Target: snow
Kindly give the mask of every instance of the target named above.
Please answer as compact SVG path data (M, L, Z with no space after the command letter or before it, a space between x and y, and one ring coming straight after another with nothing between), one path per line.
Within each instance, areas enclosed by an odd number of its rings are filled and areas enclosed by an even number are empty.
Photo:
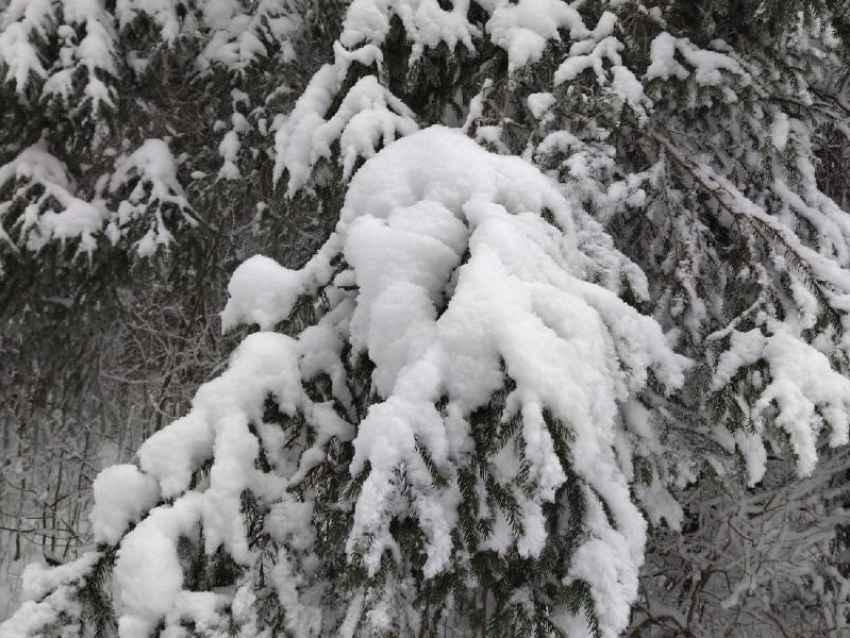
M457 0L449 10L442 9L437 0L353 0L346 15L340 40L342 45L352 48L366 44L381 45L390 29L390 19L394 14L401 19L413 50L413 61L421 55L425 48L434 48L443 41L452 49L460 43L473 50L472 38L478 35L478 31L466 19L470 0Z
M416 447L420 440L439 467L451 459L461 464L471 443L447 432L448 421L433 407L442 394L449 398L446 411L461 419L486 402L503 383L502 361L518 387L512 403L523 415L523 434L535 492L519 500L526 514L524 535L496 535L488 542L494 551L504 552L515 541L522 555L537 556L547 539L541 509L566 479L541 416L544 408L572 426L576 472L605 498L623 529L595 541L628 557L624 590L633 591L645 526L631 502L611 448L619 402L644 385L648 366L670 385L681 384L684 361L670 352L657 324L633 311L608 291L580 281L586 263L577 246L572 210L548 180L521 160L488 154L463 135L434 126L397 141L364 165L352 180L336 232L328 243L339 244L358 286L358 300L349 324L354 351L367 351L376 366L372 379L383 401L373 406L357 432L352 474L369 462L371 470L358 499L348 551L370 537L366 563L373 574L384 548L392 546L388 525L395 513L394 469L403 463L416 512L429 540L427 571L435 575L447 567L457 496L435 489ZM608 633L621 626L629 598L621 594L610 603L618 610L605 620ZM445 311L438 313L449 280L454 288ZM542 220L541 210L551 210L558 228Z
M451 51L461 44L470 50L474 49L474 40L480 36L479 30L466 19L471 0L455 0L447 10L442 8L437 0L353 0L346 17L340 41L345 47L351 49L368 44L381 46L389 32L391 17L398 16L404 26L406 35L412 46L412 62L419 58L426 48L435 48L444 42ZM490 14L484 29L491 42L507 51L509 73L540 60L548 42L561 40L561 32L566 32L572 40L592 37L602 39L612 34L617 19L611 12L604 12L596 28L592 32L585 26L576 8L560 0L483 0L475 2Z
M110 179L109 190L113 193L136 177L145 185L151 186L151 200L173 203L183 208L188 207L183 190L177 178L177 168L175 160L167 144L164 140L152 138L146 140L132 153L128 156L122 157L116 162L116 168Z
M180 22L177 12L177 5L176 0L156 0L152 2L147 0L117 0L115 8L115 14L121 29L125 29L141 15L148 15L160 29L160 36L165 43L173 44L180 32Z
M647 120L647 115L645 106L651 106L651 102L644 96L643 86L632 72L627 67L620 65L615 65L612 69L613 76L611 84L611 90L616 95L624 102L628 104L642 119Z
M116 545L132 523L138 522L160 499L160 491L157 483L152 477L141 473L135 465L116 465L107 468L99 473L93 484L94 498L95 502L90 515L95 542Z
M646 72L645 77L650 80L656 78L667 79L673 76L681 80L687 79L689 72L675 59L677 39L665 31L653 38L650 49L650 58L651 62Z
M219 171L218 178L228 180L238 180L240 177L240 172L237 165L237 158L241 145L239 139L239 135L235 129L228 132L224 137L219 145L219 153L224 161L223 165Z
M124 538L119 549L113 575L120 605L118 632L119 638L147 638L159 622L179 602L183 581L183 572L177 550L177 542L181 536L192 538L198 534L203 495L192 493L177 499L172 505L157 507Z
M253 63L268 56L270 51L264 42L273 42L281 48L282 62L288 62L295 58L291 43L292 37L303 27L299 16L291 13L285 0L261 0L250 13L245 13L243 8L232 2L219 3L209 2L204 5L203 20L211 29L212 33L204 49L198 57L196 63L201 72L208 72L215 65L221 65L226 69L242 73Z
M579 14L572 6L559 0L520 0L514 4L503 0L498 2L482 3L496 5L485 27L492 43L504 49L508 54L508 71L514 71L529 63L539 61L549 40L561 40L559 30L568 30L571 39L583 38L590 35Z
M234 272L228 286L229 298L222 315L222 327L225 332L240 324L257 324L261 330L273 330L275 326L289 315L295 303L306 291L306 285L300 273L282 267L273 260L259 255L251 258L241 264Z
M164 216L167 209L176 208L180 213L180 218L172 223L196 226L198 222L194 217L184 191L177 177L177 164L166 141L152 138L144 141L138 148L128 155L121 155L116 158L114 171L109 179L108 190L112 195L130 191L110 217L105 233L114 244L134 226L147 224L149 230L136 245L137 253L143 257L152 256L159 246L168 247L174 238L166 225Z
M651 107L651 101L644 95L643 86L630 69L624 66L619 52L623 49L623 45L617 38L610 34L613 30L613 22L605 19L612 14L605 13L591 36L595 39L584 39L573 44L566 59L555 72L553 82L555 86L574 81L581 73L588 69L593 70L600 85L608 87L611 93L619 100L620 104L628 104L643 121L647 119L646 107ZM610 71L604 67L606 59L612 64Z
M585 517L592 536L577 549L572 559L568 577L569 581L581 580L589 584L594 603L594 612L601 619L600 628L602 636L619 636L621 630L629 624L630 605L623 605L624 601L631 599L637 590L639 564L634 564L632 543L635 539L634 534L638 534L637 540L642 543L645 534L630 528L625 535L610 528L600 501L592 491L585 488L584 493L586 505Z
M752 405L752 417L758 431L762 431L764 421L774 405L778 411L773 417L777 426L788 432L801 477L808 475L813 471L818 458L816 446L823 419L831 428L831 445L836 446L847 443L850 423L846 414L850 404L850 380L834 370L826 356L790 334L779 325L772 325L773 333L766 337L758 328L745 333L734 331L731 336L729 349L721 353L711 387L718 390L726 386L739 370L763 360L768 366L770 375L769 382ZM757 446L762 446L761 440L753 441L751 437L740 439L736 433L736 441L748 459L755 459L756 465L749 468L751 484L758 482L764 474L763 452Z
M380 50L368 44L352 54L337 44L335 48L335 62L324 66L313 77L292 111L279 128L275 137L276 158L274 176L277 181L286 170L288 174L288 194L291 195L305 185L316 162L323 157L329 157L334 142L340 141L340 158L346 177L350 174L358 157L368 158L375 154L377 145L388 143L398 136L409 134L417 129L412 112L371 76L363 77L345 97L340 107L330 120L323 119L339 90L351 64L355 61L368 66L380 60Z
M85 579L89 571L100 558L100 554L96 552L88 552L79 559L73 562L51 568L39 563L30 564L25 570L23 578L23 592L26 599L35 601L39 601L60 587L68 585Z
M555 72L554 81L555 86L573 80L586 69L593 69L602 84L606 83L603 62L606 58L616 65L622 65L622 60L618 52L624 47L615 37L609 36L594 45L593 49L588 54L578 54L578 51L583 50L585 42L578 43L572 47L568 57Z
M392 522L413 519L424 536L421 548L425 580L436 579L474 559L459 547L460 470L474 469L478 502L473 516L491 534L482 534L476 547L506 559L540 559L553 533L547 514L554 504L581 526L562 585L582 581L590 587L602 638L618 636L628 625L631 603L636 597L648 520L653 525L680 529L685 515L669 487L693 480L692 458L669 458L679 416L659 408L663 393L683 386L690 361L674 353L673 344L713 365L705 401L726 400L741 412L743 424L731 425L727 418L689 435L713 437L728 453L741 453L746 484L753 488L765 478L771 454L786 437L802 476L813 476L820 441L845 445L850 437L850 383L830 361L850 340L836 326L821 328L825 304L850 310L850 224L845 213L819 190L810 125L763 104L759 85L746 121L707 121L714 138L696 140L665 109L667 82L684 82L686 107L692 111L708 108L715 96L737 101L740 87L760 81L751 65L722 40L705 47L663 31L652 39L648 68L640 78L618 37L618 16L604 10L594 28L581 21L582 3L561 0L478 0L484 32L468 22L470 0L353 0L331 62L318 71L288 116L251 111L250 97L238 88L230 92L232 114L215 124L220 180L241 180L239 159L251 152L245 134L275 132L275 179L286 181L286 196L317 188L326 177L351 182L334 233L302 270L255 255L235 269L221 317L224 332L245 324L259 329L240 345L223 374L198 390L189 413L145 441L136 464L105 469L93 483L95 541L119 548L115 572L120 638L143 638L159 628L166 638L185 635L187 624L210 636L230 631L230 609L243 635L260 635L249 610L258 605L251 580L259 572L285 610L280 628L298 638L394 632L412 578L381 571L388 557L406 568ZM141 226L138 255L152 255L172 242L172 220L196 224L167 139L148 139L134 150L127 143L88 203L43 139L0 168L0 188L10 188L14 199L0 204L0 221L15 205L20 222L0 229L2 240L39 250L49 242L79 240L81 252L92 252L101 230L115 244ZM506 52L510 88L526 81L515 72L542 59L551 42L570 38L553 79L563 106L589 96L584 79L596 78L600 118L562 110L547 86L517 94L537 121L522 160L509 153L513 124L484 122L485 99L504 88L486 79L461 130L422 129L416 114L387 89L382 48L393 18L399 18L412 48L412 64L430 48L474 49L483 37ZM78 69L88 76L83 94L95 109L112 101L116 30L96 0L12 0L0 26L0 54L18 93L44 79L43 95L69 104ZM221 66L237 83L255 61L274 55L269 68L293 58L291 39L303 25L287 13L287 0L211 0L187 10L179 0L117 0L118 29L127 29L142 14L151 16L169 46L212 30L194 64L200 76ZM328 611L317 542L328 519L313 481L339 446L352 441L351 475L370 470L354 503L333 503L350 525L339 555L362 555L368 575L389 579L345 595L347 608ZM35 599L0 630L1 638L38 632L80 607L73 594L99 555L51 570L36 566L28 571L28 594ZM202 544L207 555L223 549L244 571L235 585L206 592L188 591L178 550L181 538ZM604 230L629 207L638 242L648 228L669 252L647 267L661 269L665 289L653 287ZM731 274L703 225L705 213L762 258ZM717 273L718 288L744 283L758 288L750 307L735 317L719 296L707 298L705 272ZM503 398L493 432L517 426L497 450L480 450L479 409ZM263 513L263 532L273 542L258 547L246 526L244 495L250 493ZM635 142L619 134L619 116L627 106L641 126L638 160L621 157ZM520 522L486 495L485 475L517 500ZM43 30L58 37L56 64L44 66L32 38ZM553 621L575 637L594 635L583 616L557 611ZM682 150L653 153L650 138L665 127ZM568 479L581 492L587 511L576 517L563 495ZM756 149L736 150L746 128L764 142ZM264 422L264 406L270 399L286 425ZM363 357L374 365L367 382L351 373ZM665 9L633 7L663 27ZM520 588L511 601L530 608L532 594ZM633 307L653 308L669 332ZM605 7L619 12L627 3L618 0L588 10L596 15ZM692 189L711 195L693 211ZM186 174L197 180L216 174L187 167ZM130 52L128 63L137 70L148 63ZM623 288L634 294L634 305L621 301ZM804 105L811 97L803 87L796 96ZM567 443L569 468L557 443Z
M77 596L77 591L85 582L92 568L102 558L99 552L86 552L75 561L51 568L39 563L33 563L27 566L23 575L23 593L26 600L16 612L6 621L0 624L0 638L28 638L35 635L55 634L61 624L64 631L73 631L80 626L72 620L80 615L81 605Z
M278 397L282 409L291 411L296 406L310 404L299 383L298 354L295 341L275 333L258 333L247 338L232 356L229 368L224 374L202 387L194 399L192 412L149 438L138 452L142 472L156 480L164 498L175 498L173 504L156 507L122 540L115 576L122 603L119 635L123 638L143 637L165 617L179 619L218 607L218 599L201 600L182 590L183 576L175 545L181 536L194 536L203 525L205 553L211 554L222 544L237 563L248 564L250 557L241 511L241 497L245 490L260 487L254 466L259 450L259 441L249 432L248 423L260 421L264 399L270 394ZM213 459L206 488L202 492L189 490L192 474L209 458Z
M114 107L114 92L100 78L114 76L117 72L113 29L108 16L100 3L86 0L65 0L59 8L53 0L16 1L12 2L0 18L0 56L6 68L6 80L14 82L17 93L23 97L34 75L45 82L41 88L43 100L58 96L63 106L73 112L79 112L84 105L73 103L71 94L72 86L71 78L80 70L84 70L86 79L83 92L88 99L92 113L96 115L103 105ZM37 47L38 40L47 40L55 32L61 39L61 47L58 53L58 64L45 69L42 63L43 57ZM82 30L79 43L77 33Z
M0 224L6 209L10 208L17 198L23 198L36 186L44 190L33 202L27 206L19 223L22 242L29 250L38 251L52 239L64 240L80 238L80 250L91 253L96 245L95 235L101 230L106 214L102 204L83 201L73 195L64 164L48 152L46 143L42 140L23 151L10 162L0 167L0 188L13 181L20 184L9 201L0 204ZM54 202L58 207L57 211L48 208Z
M774 147L775 148L780 151L784 151L788 142L790 127L787 114L782 113L778 113L770 128L771 140Z
M188 488L194 470L212 455L213 435L207 423L199 415L191 413L175 421L146 440L138 452L141 468L147 474L156 479L159 484L163 497L170 498L180 494Z
M44 34L53 18L52 0L13 0L0 17L0 56L6 68L6 82L14 81L16 91L22 95L26 89L32 74L45 80L48 75L42 64L37 51L32 42L34 34Z
M698 48L686 38L676 38L664 31L655 37L651 45L650 56L651 62L644 76L648 79L660 78L666 80L672 76L684 81L692 74L674 58L677 52L694 70L694 79L697 84L704 86L715 86L723 84L725 75L730 74L736 75L747 84L750 80L748 74L735 59L721 52Z
M542 118L545 114L556 102L556 98L549 92L531 94L527 99L527 105L533 116L537 119Z
M202 527L207 555L222 545L239 565L254 561L242 519L242 494L249 489L270 507L265 530L281 544L271 580L291 615L287 626L299 636L322 626L317 610L303 597L300 561L307 560L315 539L312 504L288 497L284 487L298 485L324 457L330 440L354 441L353 476L368 462L371 468L355 506L347 551L363 548L366 567L374 575L384 550L397 551L390 529L392 518L414 514L425 535L425 577L437 577L451 566L460 499L455 468L466 466L475 447L467 418L511 378L516 386L506 399L503 420L518 418L530 488L513 492L524 517L521 531L510 525L498 507L482 509L479 516L492 518L496 533L481 542L496 553L538 557L549 539L543 505L555 501L566 479L547 419L569 424L574 473L599 505L587 523L570 577L588 580L596 598L603 637L614 637L624 626L642 558L645 523L630 497L628 483L617 458L629 441L618 435L621 405L646 385L649 368L666 387L681 385L687 361L670 350L659 326L618 299L615 293L583 280L611 258L613 248L598 239L599 229L571 206L551 181L521 159L490 154L460 132L434 126L399 139L371 157L354 175L334 235L301 271L289 270L264 257L251 257L234 272L222 321L225 330L247 322L269 331L290 314L298 299L321 290L330 308L296 339L268 331L251 334L234 353L227 372L199 389L189 414L153 435L138 452L139 466L120 466L105 471L95 484L96 503L92 518L99 538L112 544L124 533L114 574L120 602L120 638L142 638L164 620L169 627L190 618L207 627L217 627L226 598L185 591L177 548L179 537L197 538ZM329 403L313 403L301 381L326 373L341 409L351 410L351 396L342 359L347 340L354 356L366 352L373 363L374 402L356 429ZM286 453L273 429L261 424L264 400L271 394L285 415L303 415L315 437L297 456ZM514 446L506 446L487 460L494 477L507 486L519 475L521 465ZM421 445L450 483L436 488L420 453ZM262 445L276 474L264 474L254 466ZM633 417L635 431L651 442L652 425ZM378 606L367 622L382 624L389 619ZM203 483L193 486L193 475L211 461ZM403 466L406 496L402 499L396 471ZM139 518L162 497L168 501ZM595 255L584 254L583 245L593 246ZM613 518L602 515L602 501Z

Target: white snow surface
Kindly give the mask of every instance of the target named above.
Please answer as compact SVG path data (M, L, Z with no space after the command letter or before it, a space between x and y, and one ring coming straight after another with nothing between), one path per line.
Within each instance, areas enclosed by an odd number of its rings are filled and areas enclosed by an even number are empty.
M114 76L116 71L115 31L108 14L101 3L89 0L65 0L61 3L54 0L12 0L0 16L0 58L6 71L5 81L13 81L17 92L23 94L35 76L43 81L42 97L48 99L58 95L65 107L73 112L87 106L95 115L103 105L113 107L114 91L103 82L99 75ZM35 40L53 33L60 35L59 65L45 70ZM81 100L77 103L71 99L72 77L79 70L83 70L86 78ZM77 37L77 29L82 29L82 37Z
M337 43L335 47L335 62L322 67L313 77L292 111L285 119L275 135L276 160L274 174L276 181L286 170L288 174L288 194L292 195L306 183L315 164L322 158L330 159L332 145L338 141L340 145L340 159L346 179L350 176L358 159L373 157L379 145L387 145L395 139L418 130L412 111L380 84L374 76L365 76L347 93L336 113L328 121L324 117L338 93L351 65L356 62L368 66L381 61L381 51L373 45L366 45L352 53Z
M651 63L645 74L646 79L661 78L666 80L672 76L685 81L692 73L675 58L677 52L693 70L694 78L698 85L711 86L725 84L724 76L731 74L736 76L745 83L749 83L750 79L747 73L736 60L724 53L708 49L700 49L686 38L676 38L665 31L655 37L651 45L650 58Z
M428 48L435 48L443 42L452 50L461 44L470 49L474 49L474 40L482 35L477 27L466 19L472 0L455 0L449 9L441 8L438 0L353 0L346 17L340 41L345 47L354 48L365 44L380 45L389 33L391 18L396 15L403 23L406 35L412 45L412 57L414 61ZM505 50L508 55L509 70L514 71L529 63L539 61L548 42L561 39L561 31L566 32L573 39L589 37L592 33L583 23L577 9L560 0L473 0L490 15L485 25L485 31L493 43ZM613 15L606 12L597 30L601 33L611 29Z
M536 119L542 118L556 102L556 98L553 94L546 92L535 93L528 96L527 101L528 108Z
M81 606L76 594L101 556L99 552L86 552L77 560L67 564L51 567L38 563L28 564L23 575L23 593L26 600L16 612L6 621L0 624L0 638L28 638L34 635L48 635L62 620L62 615L72 618L80 614ZM64 629L70 633L80 627L72 623Z
M518 495L525 513L525 532L518 537L509 527L490 538L491 550L505 552L514 543L523 556L537 556L547 541L541 504L552 500L565 477L542 414L547 411L573 431L574 471L604 499L618 522L611 528L601 518L580 554L590 563L607 552L618 558L609 562L621 587L613 591L588 568L574 576L590 579L607 601L601 617L604 636L614 636L623 628L642 558L645 523L630 499L627 482L612 450L620 404L644 386L649 367L670 387L681 383L685 360L671 352L659 327L618 299L614 293L582 280L594 264L578 245L584 218L576 215L550 181L523 160L491 154L457 131L435 126L396 141L365 164L352 180L337 229L307 271L325 272L325 280L311 278L339 303L355 354L366 353L376 366L372 378L380 398L357 428L353 474L369 462L371 469L357 503L349 551L367 544L366 563L371 572L377 571L382 553L393 548L389 522L404 513L393 473L402 464L413 497L413 510L428 537L426 575L436 575L448 566L459 495L455 486L438 491L416 447L424 444L438 467L464 466L472 446L467 418L511 377L518 386L508 400L510 414L522 414L526 453L536 490L532 496ZM229 326L241 317L266 327L289 313L302 283L287 271L257 260L236 276L225 318ZM494 460L493 470L506 484L515 476L519 464L508 455ZM343 255L349 268L333 281L347 284L344 289L333 286L327 265L334 255ZM278 295L266 283L278 278L282 284ZM449 400L442 412L434 406L442 396ZM553 216L554 224L543 219L544 210ZM339 316L331 314L328 320L339 326Z
M768 366L770 380L753 405L751 416L759 433L763 432L766 415L773 413L776 425L786 431L797 459L798 470L801 476L807 476L813 471L817 462L817 440L824 423L830 427L830 444L835 447L847 443L850 433L850 420L847 415L850 408L850 380L833 369L827 357L788 332L777 322L773 327L773 334L766 336L758 328L744 333L732 332L730 348L720 356L713 380L713 389L719 389L727 385L740 369L763 360ZM756 459L749 469L751 483L758 483L764 475L765 466L760 454L754 458L747 452L753 449L751 440L737 439L747 459Z
M90 515L95 542L116 545L132 523L138 522L143 514L156 504L160 497L160 490L156 481L151 477L142 473L133 465L115 465L107 468L100 472L94 482L93 487L95 503Z

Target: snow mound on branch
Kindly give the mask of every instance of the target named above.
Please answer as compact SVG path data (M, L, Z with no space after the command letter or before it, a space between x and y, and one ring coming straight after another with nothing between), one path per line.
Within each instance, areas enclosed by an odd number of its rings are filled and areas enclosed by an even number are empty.
M575 8L559 0L521 0L514 4L506 1L498 2L481 2L482 6L493 5L491 17L485 28L493 43L507 51L510 72L530 63L539 61L549 40L561 41L559 30L568 29L570 37L574 39L586 37L590 34Z
M456 0L445 10L437 0L353 0L346 17L340 41L346 47L353 48L365 44L382 45L390 30L391 20L394 16L400 19L412 48L411 63L419 58L427 48L433 49L444 42L453 51L460 43L470 50L474 50L474 40L482 35L479 29L467 20L471 0ZM494 44L504 49L508 55L509 70L514 71L529 63L539 61L549 40L561 40L561 31L567 31L572 39L589 37L593 33L586 28L577 10L561 0L475 0L490 16L484 28ZM611 28L613 15L606 12L596 31L603 32Z
M834 447L846 444L850 433L848 410L850 406L850 380L833 369L828 358L822 353L782 329L780 325L774 325L775 333L765 336L759 328L746 332L733 332L729 349L721 354L712 382L713 389L718 390L727 385L740 369L763 360L767 365L770 378L753 405L750 414L758 434L762 434L766 415L776 406L775 423L786 431L797 459L798 472L802 476L808 476L813 472L817 463L817 439L824 422L831 428L830 444ZM765 471L764 459L745 454L748 460L756 459L748 469L750 473L750 484L761 481Z
M56 96L72 114L89 107L95 116L103 105L114 107L115 90L101 78L113 78L117 72L115 34L111 18L100 2L81 0L13 0L4 11L0 11L0 69L5 71L5 81L14 83L17 94L23 96L34 77L43 81L42 98L48 100ZM46 69L42 62L44 57L38 43L48 41L52 36L57 39L58 61ZM83 74L86 79L80 99L71 99L77 74Z
M659 326L618 299L614 293L583 281L596 264L578 245L582 220L547 178L521 159L490 154L461 133L434 126L397 141L366 163L352 179L337 229L315 260L327 278L314 282L337 298L354 298L347 324L354 357L363 352L376 365L372 377L381 401L373 405L357 430L352 473L371 467L358 499L348 553L363 553L368 571L377 572L383 553L395 547L389 525L394 518L415 514L428 539L425 574L432 577L449 567L459 499L457 484L439 490L419 451L423 445L434 464L448 475L467 464L474 447L468 418L511 378L516 385L503 418L521 417L523 442L533 490L515 493L524 514L522 532L500 523L487 547L502 554L515 544L521 556L538 557L547 540L543 503L552 502L567 477L555 450L546 414L567 425L572 434L573 469L613 513L615 524L596 516L579 553L586 565L608 554L605 582L590 569L578 568L573 577L585 579L606 602L600 608L603 636L614 636L625 626L642 558L646 524L629 497L628 484L613 451L620 404L645 386L650 368L666 386L681 385L686 361L670 351ZM232 293L228 323L241 318L263 322L262 316L284 317L290 311L298 279L282 272L275 275L288 280L275 301L255 291L257 284L241 273ZM491 470L502 484L510 485L521 465L514 451L505 449L493 460ZM327 263L341 255L348 267L331 283ZM402 466L412 503L400 496L395 471Z
M256 324L264 331L271 330L285 318L296 301L306 290L301 276L297 272L284 268L272 259L262 256L255 256L246 261L235 270L228 285L229 299L222 315L222 327L224 332L240 324Z
M347 13L340 41L345 47L353 47L367 43L380 45L390 31L390 19L394 15L400 18L404 26L407 37L412 43L414 59L420 56L426 47L433 48L445 41L452 50L459 43L463 43L468 49L473 49L472 38L478 34L478 30L468 22L467 17L470 0L455 1L449 10L441 8L437 0L354 0Z
M254 462L259 451L259 442L249 429L249 423L260 421L265 398L270 394L281 397L281 405L286 406L302 399L298 382L297 353L292 340L282 335L262 333L248 337L233 355L229 369L220 377L202 387L196 395L191 413L149 438L139 451L141 469L158 483L165 497L177 497L173 505L156 508L122 540L115 569L115 579L123 606L118 628L121 638L148 636L157 623L170 614L179 621L193 618L196 611L201 622L210 622L209 617L218 604L216 600L203 602L182 590L183 574L177 551L180 536L197 537L202 524L206 553L212 553L223 543L229 554L241 565L250 560L246 534L242 521L240 498L244 490L255 487L256 477ZM209 474L208 485L202 493L187 490L193 472L210 457L214 459Z
M96 543L117 544L131 523L135 523L159 500L160 494L159 486L153 478L142 473L134 465L117 465L105 469L99 473L93 485L95 503L90 516Z
M30 250L38 251L53 239L61 241L79 238L81 251L90 253L96 246L94 235L100 232L107 213L102 202L89 203L73 195L65 165L48 151L46 143L42 140L23 151L10 162L0 167L0 190L12 184L15 191L0 206L0 238L15 246L10 234L13 229L2 224L4 216L20 201L28 201L29 193L41 191L14 224L14 230L20 235L20 243Z
M693 70L694 78L698 85L709 86L724 85L724 78L730 74L739 77L746 84L750 82L749 75L735 59L722 52L698 48L686 38L677 38L663 31L652 42L650 50L650 63L645 76L648 80L656 78L667 79L672 76L684 81L692 73L675 59L677 52Z
M641 560L645 523L629 499L628 486L611 450L619 404L644 386L651 367L667 385L681 384L684 361L669 350L659 327L602 288L584 282L588 259L577 246L573 212L549 180L522 160L490 154L459 133L436 126L398 141L364 166L352 181L337 231L341 236L342 250L360 289L350 325L352 345L375 362L374 382L384 401L372 407L357 433L353 474L369 462L371 469L358 501L349 547L354 552L364 537L373 539L366 558L370 572L377 570L383 549L392 545L388 522L402 514L393 493L395 467L404 466L414 497L413 507L430 540L426 573L434 575L448 567L457 496L436 489L416 447L423 442L437 465L463 464L473 446L466 419L501 387L507 374L517 385L508 400L511 412L522 416L524 444L535 493L520 498L524 512L524 535L490 539L492 549L504 553L515 541L521 555L538 556L547 540L541 504L552 501L566 478L543 415L547 411L573 431L573 468L610 506L617 522L615 529L593 531L595 542L614 555L622 590L601 622L607 636L623 628ZM514 476L517 464L502 457L493 467L507 485ZM449 400L442 414L435 406L443 396Z
M352 53L337 44L335 48L335 63L326 65L316 73L275 136L276 160L274 174L276 181L286 171L288 175L288 195L292 195L306 183L314 166L321 158L330 159L333 144L338 141L340 146L340 162L346 179L350 176L358 159L373 157L380 145L386 146L397 138L415 132L418 128L411 110L370 75L363 77L348 92L334 115L325 121L324 116L336 98L353 62L368 66L380 61L382 52L369 44Z
M0 624L0 638L27 638L40 635L59 635L59 625L70 634L82 629L79 624L68 620L80 616L81 604L77 595L78 590L85 582L91 571L101 558L101 554L97 552L87 552L71 563L52 567L37 563L29 564L23 572L23 591L26 602L6 621Z
M198 223L191 214L191 208L177 177L177 164L165 140L153 138L144 141L140 147L127 156L120 156L115 162L115 171L109 179L109 192L114 194L128 188L128 194L111 216L106 232L112 242L116 243L127 231L127 227L135 222L149 218L147 231L135 245L139 256L147 257L153 254L159 246L168 246L174 238L166 226L166 214L169 209L179 211L179 221L195 227Z
M65 164L49 152L47 143L44 139L22 151L8 163L0 166L0 191L10 191L0 204L0 241L4 241L14 249L24 248L36 253L53 241L79 240L78 251L90 255L97 247L97 235L104 232L113 245L137 228L147 226L147 230L136 243L136 252L143 257L151 256L159 246L168 246L173 238L168 225L198 225L177 177L177 164L166 142L159 139L147 139L130 155L122 155L117 158L111 175L98 181L92 201L86 201L74 193L75 187ZM114 210L108 210L104 189L120 201Z
M289 0L259 0L251 12L235 1L213 2L208 0L204 5L203 17L212 30L210 40L198 58L197 65L203 71L208 71L215 63L231 70L243 71L254 62L269 56L269 48L266 43L273 42L281 48L281 58L284 63L296 59L296 53L291 42L292 37L304 26L298 14L292 14Z

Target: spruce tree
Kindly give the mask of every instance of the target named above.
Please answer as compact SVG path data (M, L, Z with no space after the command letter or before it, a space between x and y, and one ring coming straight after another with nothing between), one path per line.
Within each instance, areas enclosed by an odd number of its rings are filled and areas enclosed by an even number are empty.
M563 2L559 0L353 0L329 62L312 77L291 112L275 126L272 217L308 213L322 220L322 247L299 269L256 255L235 269L221 320L226 331L253 325L223 374L200 388L187 415L154 434L139 450L136 464L110 467L95 481L92 522L99 549L71 564L28 572L29 602L0 630L12 636L117 631L122 638L156 635L409 636L617 636L629 627L648 532L675 533L692 522L686 487L741 473L750 489L764 481L769 458L789 458L801 478L814 476L819 457L848 442L849 385L845 336L850 284L846 191L828 161L837 137L847 136L846 23L841 2Z

